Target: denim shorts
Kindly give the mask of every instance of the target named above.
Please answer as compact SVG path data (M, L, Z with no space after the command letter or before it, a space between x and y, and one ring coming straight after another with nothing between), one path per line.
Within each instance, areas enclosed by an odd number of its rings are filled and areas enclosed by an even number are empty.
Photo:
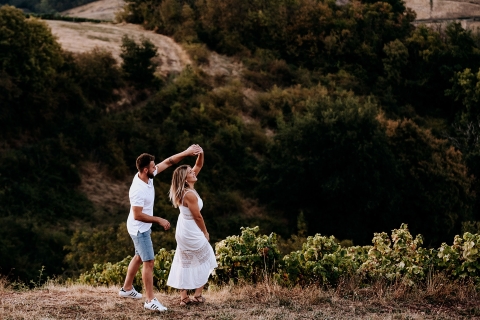
M147 261L154 260L154 253L153 246L151 238L151 230L149 230L143 233L138 232L136 236L132 235L130 235L134 243L135 251L135 255L139 256L143 262Z

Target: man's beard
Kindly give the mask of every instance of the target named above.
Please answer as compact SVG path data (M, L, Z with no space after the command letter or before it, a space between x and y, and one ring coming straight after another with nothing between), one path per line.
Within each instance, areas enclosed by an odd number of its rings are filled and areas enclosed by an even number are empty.
M147 177L150 179L152 179L156 176L152 173L148 172L147 175Z

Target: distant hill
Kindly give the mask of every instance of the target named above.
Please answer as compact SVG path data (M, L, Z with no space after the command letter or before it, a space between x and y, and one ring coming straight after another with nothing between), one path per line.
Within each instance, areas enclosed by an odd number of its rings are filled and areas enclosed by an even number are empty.
M406 0L406 5L417 13L417 21L432 20L440 20L463 19L476 17L480 17L480 0L465 1L461 0ZM125 3L124 0L100 0L62 12L65 15L75 17L113 21L115 17L115 13L121 9Z
M97 47L105 49L111 52L116 59L119 60L121 40L124 34L139 40L142 36L147 38L158 48L160 64L157 72L165 75L172 72L179 73L186 64L191 64L190 59L184 50L170 38L144 29L141 26L129 24L111 24L105 23L101 24L84 22L85 23L79 23L51 20L45 20L52 30L53 34L58 37L59 42L65 50L73 52L84 52L89 51Z
M67 16L94 19L102 20L113 21L115 17L115 13L123 7L125 3L123 0L101 0L93 2L74 8L62 12L62 14Z
M453 1L443 0L406 0L406 5L417 13L417 20L440 19L455 19L471 17L480 17L480 1L476 0L467 1L457 0Z

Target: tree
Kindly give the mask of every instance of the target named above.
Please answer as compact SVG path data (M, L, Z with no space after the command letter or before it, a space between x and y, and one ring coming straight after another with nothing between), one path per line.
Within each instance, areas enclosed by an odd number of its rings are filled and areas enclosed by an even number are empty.
M118 89L123 84L121 80L121 72L114 57L112 56L111 52L97 48L91 50L93 51L77 54L74 58L75 79L77 84L82 88L83 94L88 100L96 104L102 109L106 108L106 103L115 101L115 97L113 93L114 89Z
M446 91L447 96L451 97L456 101L460 102L463 107L461 111L461 120L464 122L476 122L480 120L480 110L478 103L480 100L480 68L478 72L474 72L469 68L455 73L451 81L453 83L452 88Z
M399 200L397 205L398 213L402 223L407 223L413 232L423 234L430 245L437 245L461 232L461 222L471 220L474 197L472 190L473 178L469 172L464 159L462 153L450 145L449 141L435 137L428 129L421 128L411 120L389 120L379 117L380 122L385 129L390 147L396 159L400 175L400 179L396 181Z
M62 51L46 24L40 20L34 18L26 19L21 11L7 5L0 7L0 98L2 104L2 113L0 117L0 124L3 138L13 133L20 134L20 128L30 127L32 132L44 123L53 113L53 105L49 102L55 81L51 80L55 78L58 69L63 63Z
M471 190L473 181L468 171L461 153L450 146L447 140L436 138L429 130L421 128L410 120L386 120L372 101L351 97L331 98L311 95L304 100L305 110L297 107L301 104L285 91L284 98L272 101L276 110L294 109L292 116L280 121L279 126L260 169L261 183L259 190L263 201L284 212L292 223L299 212L303 211L308 222L310 233L332 234L339 238L350 238L356 243L368 243L370 233L391 229L401 223L408 223L415 232L425 235L429 245L436 245L460 232L461 222L471 220L474 195Z
M158 65L159 64L151 60L158 56L157 49L150 40L142 37L140 45L138 44L131 38L126 35L122 39L121 52L120 56L123 60L121 67L125 75L126 80L130 81L139 86L145 85L150 86L154 84L156 78L154 74Z
M297 214L302 210L308 222L309 234L319 232L323 234L332 234L341 239L348 238L357 243L367 243L372 232L382 230L392 220L389 215L395 200L395 190L393 181L397 180L395 161L384 132L376 119L378 111L377 106L369 100L363 101L353 97L346 97L335 99L322 97L308 100L306 112L295 114L291 122L280 122L279 128L267 153L267 158L260 169L263 200L269 202L286 213L293 224Z

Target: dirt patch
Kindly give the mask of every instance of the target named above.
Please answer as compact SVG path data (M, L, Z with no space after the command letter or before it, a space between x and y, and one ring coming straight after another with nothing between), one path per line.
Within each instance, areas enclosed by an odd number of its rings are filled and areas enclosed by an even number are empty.
M82 184L79 187L79 191L85 194L92 203L101 208L112 211L119 208L123 208L125 212L128 212L130 205L128 193L130 187L131 181L121 181L115 180L109 177L104 170L101 169L100 166L94 163L84 163L80 170Z
M211 76L218 76L230 78L241 78L241 72L243 65L226 56L218 54L214 52L210 52L209 61L208 67L203 67L204 71Z

